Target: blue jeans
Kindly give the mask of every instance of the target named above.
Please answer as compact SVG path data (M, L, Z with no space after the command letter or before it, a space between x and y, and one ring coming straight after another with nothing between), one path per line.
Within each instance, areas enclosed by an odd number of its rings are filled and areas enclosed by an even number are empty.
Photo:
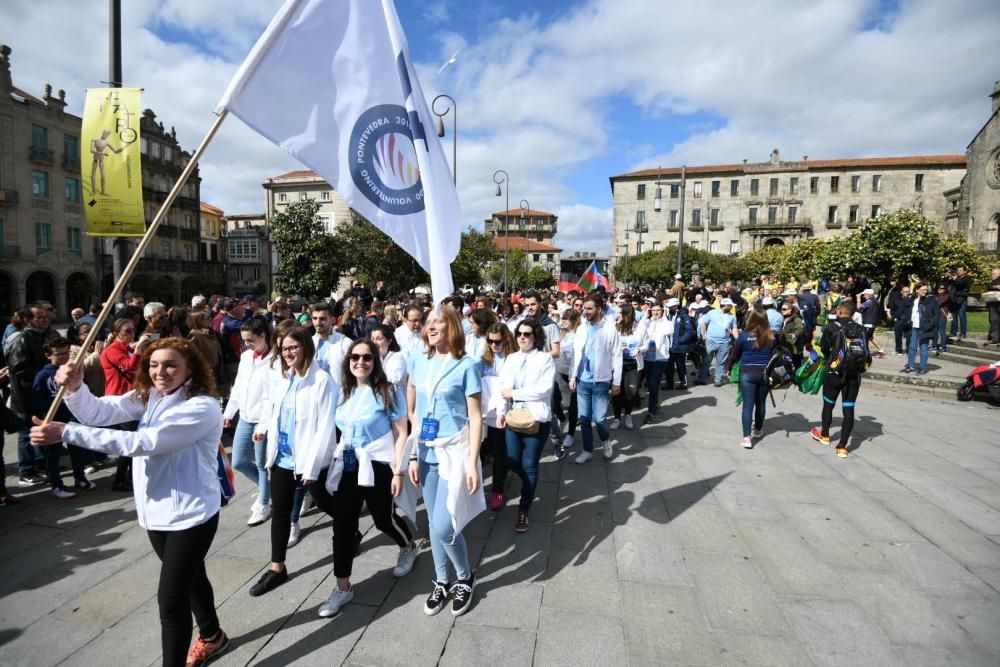
M471 569L467 545L463 535L454 533L452 526L452 519L447 509L448 486L446 481L440 477L437 464L419 461L419 469L424 501L426 507L429 525L429 530L436 580L440 582L449 582L448 562L454 567L458 579L467 579L471 577Z
M539 463L544 445L550 433L551 422L541 422L539 426L538 432L534 434L525 434L516 432L509 428L505 429L506 451L509 468L517 474L522 480L519 504L519 511L527 513L533 502L538 481Z
M610 382L585 382L577 379L576 387L578 406L578 419L583 439L583 450L589 452L593 452L593 433L591 423L592 419L596 425L599 438L605 442L609 440L610 434L606 419L610 393Z
M946 331L947 325L947 320L943 315L939 320L937 336L936 340L933 341L940 352L945 352L947 347L947 335Z
M714 377L715 383L723 383L725 376L725 368L732 346L732 339L727 337L726 339L706 339L706 352L701 371L700 376L703 380L707 378L712 359L715 359L715 368Z
M966 336L967 330L967 311L968 299L966 299L958 306L952 304L950 308L953 317L950 329L951 336L955 336L958 331L962 337Z
M762 374L741 372L739 378L742 395L742 420L743 438L750 437L752 428L761 429L764 421L766 412L767 384L766 380Z
M908 354L908 359L907 366L913 368L914 366L916 352L918 347L920 351L920 370L926 370L929 352L929 343L930 339L926 338L921 338L919 327L914 327L911 332L910 344Z
M664 360L645 361L648 393L648 413L654 415L657 413L659 405L659 395L662 377L668 366L668 361Z
M270 501L270 488L266 468L266 438L255 444L251 438L256 424L240 419L234 433L232 452L232 463L234 468L258 486L258 504L267 505Z

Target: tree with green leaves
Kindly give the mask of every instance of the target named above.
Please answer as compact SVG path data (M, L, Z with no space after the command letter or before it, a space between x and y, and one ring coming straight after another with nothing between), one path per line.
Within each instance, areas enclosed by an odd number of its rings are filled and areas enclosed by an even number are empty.
M505 291L509 293L513 293L525 289L529 272L528 262L524 251L519 249L513 249L509 251L507 263L507 274L509 286ZM489 282L493 285L498 286L502 285L504 277L504 261L502 251L498 260L486 273Z
M351 273L364 284L371 285L383 280L390 295L402 293L429 281L428 273L405 251L383 232L357 213L353 213L351 223L338 225L333 235L334 244L340 257L339 263L343 268L344 274Z
M495 245L491 237L470 227L462 235L460 250L451 266L453 280L456 287L461 287L467 285L477 288L490 281L488 276L493 267L502 262L503 254Z
M273 216L271 223L271 239L278 257L276 272L277 289L300 295L326 295L335 289L344 268L338 263L342 256L336 250L332 235L326 233L322 221L316 216L320 204L310 199L291 203L282 211Z

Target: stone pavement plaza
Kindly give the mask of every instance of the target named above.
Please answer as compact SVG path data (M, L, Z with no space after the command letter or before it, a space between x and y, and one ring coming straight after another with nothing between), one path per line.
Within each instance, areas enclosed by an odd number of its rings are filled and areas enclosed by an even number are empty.
M466 665L481 662L504 665L998 665L1000 654L1000 410L983 403L902 396L863 386L851 457L844 461L806 435L818 418L822 399L788 391L769 412L764 438L751 452L741 449L733 388L694 387L690 392L668 392L660 422L639 431L616 431L617 455L609 464L599 457L583 467L545 457L529 534L513 533L514 507L478 518L467 531L479 578L474 609L457 621L446 612L429 619L421 611L434 572L427 544L408 578L392 579L396 548L365 519L366 537L354 571L355 599L338 617L324 621L315 612L333 588L329 519L315 512L302 517L306 536L289 554L290 583L259 599L246 593L269 559L268 526L246 527L251 486L239 477L240 499L224 512L208 563L223 624L235 647L218 665ZM159 665L156 589L159 564L135 518L132 501L108 490L110 471L102 471L101 488L85 497L59 502L40 490L24 495L21 506L0 508L0 665ZM12 436L4 448L10 474L16 457Z

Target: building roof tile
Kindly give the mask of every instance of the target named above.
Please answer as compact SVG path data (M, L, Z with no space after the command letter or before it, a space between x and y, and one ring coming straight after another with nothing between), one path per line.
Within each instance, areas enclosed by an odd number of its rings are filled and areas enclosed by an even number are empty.
M545 243L535 241L524 237L512 236L508 237L498 236L493 239L495 245L498 249L502 250L506 248L506 243L509 239L509 248L512 250L521 250L527 252L561 252L561 248L556 247Z

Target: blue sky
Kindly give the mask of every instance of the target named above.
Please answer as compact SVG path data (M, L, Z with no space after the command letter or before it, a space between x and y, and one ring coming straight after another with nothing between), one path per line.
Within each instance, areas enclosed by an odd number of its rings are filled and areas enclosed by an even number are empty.
M1000 4L993 0L717 0L693 3L675 0L396 0L426 95L451 94L459 104L459 192L465 224L478 225L503 202L494 196L493 171L503 168L511 175L510 199L559 214L559 247L608 253L612 212L608 177L637 168L766 160L771 149L779 147L783 156L824 158L961 152L989 114L988 94L1000 71ZM282 0L125 0L125 83L144 87L144 101L168 127L175 126L183 146L192 150L211 122L211 112L227 82ZM3 0L4 40L12 46L15 84L38 95L46 82L66 89L71 111L81 111L84 88L106 79L106 2L93 7L78 0ZM262 180L299 166L290 157L234 120L226 123L201 164L202 198L232 214L263 210ZM457 49L458 61L439 75L438 68Z

